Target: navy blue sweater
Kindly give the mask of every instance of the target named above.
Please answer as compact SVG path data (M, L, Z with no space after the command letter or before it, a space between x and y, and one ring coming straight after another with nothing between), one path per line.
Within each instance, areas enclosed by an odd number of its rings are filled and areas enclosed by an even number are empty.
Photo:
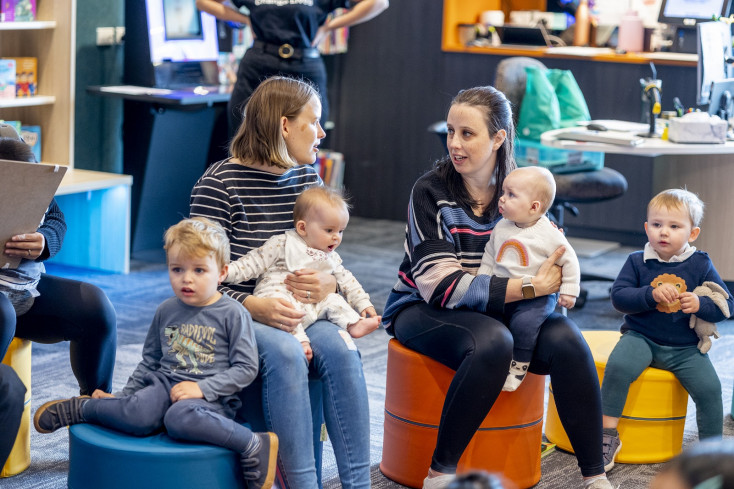
M612 287L611 297L613 305L617 310L625 314L622 331L631 330L638 332L658 344L666 346L691 346L699 343L695 331L689 327L690 314L685 314L679 310L672 312L662 312L653 298L653 284L662 281L675 282L682 292L691 292L705 281L715 282L730 294L727 302L730 312L734 311L734 300L705 252L696 251L687 259L681 262L664 263L657 260L643 261L643 250L630 254ZM715 323L727 318L709 297L700 297L700 309L695 315L704 320Z

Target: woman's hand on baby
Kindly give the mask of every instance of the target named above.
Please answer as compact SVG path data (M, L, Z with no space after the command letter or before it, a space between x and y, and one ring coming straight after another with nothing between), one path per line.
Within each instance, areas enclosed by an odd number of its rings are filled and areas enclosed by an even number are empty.
M202 399L204 396L198 384L192 381L183 381L173 386L170 392L170 400L175 403L175 402L186 399Z
M5 249L4 251L7 256L16 256L28 259L36 259L41 255L45 247L45 237L40 233L37 232L33 233L29 233L12 236L10 240L6 242Z
M562 275L562 268L556 264L565 251L565 246L561 246L548 257L538 270L537 274L533 277L532 282L535 288L537 296L542 296L557 292L560 288Z
M92 394L91 398L98 399L107 398L111 398L115 397L115 396L99 389L96 389Z
M254 320L287 332L292 332L301 321L304 315L304 313L296 309L287 300L279 298L265 298L252 296L248 296L244 303Z
M300 269L286 276L285 283L286 287L294 296L300 302L314 304L319 302L326 298L330 293L336 292L336 279L332 274L311 269Z

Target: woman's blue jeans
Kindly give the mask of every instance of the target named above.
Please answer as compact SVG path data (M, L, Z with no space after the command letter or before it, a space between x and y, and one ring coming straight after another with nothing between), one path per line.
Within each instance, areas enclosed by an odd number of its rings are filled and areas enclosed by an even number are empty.
M313 408L319 396L309 394L309 378L321 380L310 385L321 390L324 420L334 450L342 488L370 488L370 430L367 392L360 355L346 331L327 321L320 320L309 326L307 331L315 358L308 364L301 345L294 335L254 321L256 338L260 357L260 381L245 389L242 394L244 418L253 422L254 431L260 430L254 418L264 416L265 428L276 433L279 438L279 466L283 481L289 489L310 489L321 487L320 472L317 468L314 448L321 426L321 410ZM252 413L258 398L261 399L262 413Z

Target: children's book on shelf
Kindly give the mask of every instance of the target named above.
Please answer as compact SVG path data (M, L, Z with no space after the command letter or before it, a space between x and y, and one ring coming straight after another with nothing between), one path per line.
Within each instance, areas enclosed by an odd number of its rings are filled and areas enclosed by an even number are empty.
M7 22L13 22L32 21L36 20L36 13L37 11L36 0L0 0L0 21Z
M0 98L15 98L16 90L16 63L14 59L0 59Z
M21 121L15 120L4 120L0 119L0 123L6 124L12 126L19 135L21 131L21 125L22 127Z
M30 97L36 95L37 83L37 57L16 57L14 58L4 58L6 59L14 59L16 63L15 71L16 70L15 84L16 90L16 97Z
M22 125L19 133L24 140L31 148L36 158L36 162L41 162L41 127L37 125Z
M327 150L323 150L318 153L316 162L314 163L314 167L319 174L325 185L334 188L340 189L343 187L344 167L344 157L342 153Z
M344 27L331 30L326 36L324 36L317 47L321 53L326 55L335 54L346 53L348 49L349 27ZM329 19L342 14L347 10L342 8L337 8L330 14Z

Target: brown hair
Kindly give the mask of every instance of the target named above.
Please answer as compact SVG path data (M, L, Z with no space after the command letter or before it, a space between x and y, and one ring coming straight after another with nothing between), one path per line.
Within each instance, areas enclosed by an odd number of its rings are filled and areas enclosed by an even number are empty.
M213 255L220 270L230 262L230 246L228 236L220 224L203 217L194 217L183 220L169 228L164 234L164 248L168 253L174 245L178 245L182 253L187 256L199 258L209 255Z
M685 189L669 189L661 192L654 197L649 203L647 207L648 214L651 209L680 210L687 211L693 227L699 227L703 218L704 210L704 204L697 195Z
M244 110L244 117L230 145L230 155L242 162L251 162L286 169L299 165L288 152L282 133L281 117L292 119L298 116L306 104L314 97L319 97L317 90L309 82L281 76L273 76L260 83L248 100Z
M492 139L501 129L506 132L505 140L497 150L496 166L494 172L495 188L494 193L484 213L492 217L498 216L498 203L504 179L516 166L514 159L514 146L515 132L510 103L502 92L491 86L481 86L460 91L452 101L451 106L462 104L475 107L483 111L489 134ZM473 207L476 203L467 190L461 176L454 168L449 155L436 163L434 170L445 182L449 191L454 197L458 203L466 207Z
M335 208L343 208L345 212L349 212L350 206L341 191L325 186L312 186L301 193L297 198L293 210L293 220L294 224L301 220L305 220L310 211L319 204L327 204Z

